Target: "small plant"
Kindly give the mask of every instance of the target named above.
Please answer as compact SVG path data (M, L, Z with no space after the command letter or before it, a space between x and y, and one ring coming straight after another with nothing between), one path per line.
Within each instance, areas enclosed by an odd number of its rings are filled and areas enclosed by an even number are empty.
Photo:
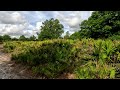
M120 40L120 35L114 35L110 37L107 39L114 40Z
M75 71L76 77L76 79L110 79L108 78L112 79L115 78L115 69L114 68L107 65L106 64L104 65L99 64L95 62L90 62L92 61L89 62L86 64L77 68Z
M104 63L112 61L111 58L111 57L113 54L115 50L115 48L112 41L108 40L105 41L99 40L95 42L94 46L94 50L93 55L95 56L95 60L97 60L97 62L100 62L104 64Z

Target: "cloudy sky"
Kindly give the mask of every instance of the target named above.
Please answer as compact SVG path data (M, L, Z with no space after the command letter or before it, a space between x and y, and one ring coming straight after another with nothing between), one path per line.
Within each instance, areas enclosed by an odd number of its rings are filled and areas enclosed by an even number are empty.
M82 21L86 19L91 15L92 11L0 11L0 35L1 35L7 34L13 37L19 37L21 35L26 35L24 36L28 37L32 35L36 35L36 32L40 32L40 27L45 20L48 19L52 18L59 19L60 23L62 23L64 26L64 30L65 32L68 31L72 34L74 32L78 30L79 30L79 25L81 22Z

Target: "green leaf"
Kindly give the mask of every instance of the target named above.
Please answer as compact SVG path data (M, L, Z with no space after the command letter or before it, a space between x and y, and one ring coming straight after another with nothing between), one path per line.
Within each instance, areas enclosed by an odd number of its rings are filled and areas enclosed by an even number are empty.
M113 69L110 74L110 78L115 78L115 70Z

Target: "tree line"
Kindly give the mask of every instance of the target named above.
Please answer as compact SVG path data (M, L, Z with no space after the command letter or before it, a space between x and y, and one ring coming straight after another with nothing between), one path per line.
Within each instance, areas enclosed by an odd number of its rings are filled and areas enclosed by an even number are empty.
M36 37L34 35L28 38L23 35L22 35L18 38L14 38L16 37L12 38L8 35L2 35L4 36L0 36L0 41L32 41L36 40Z
M29 38L27 38L23 35L21 35L18 39L16 38L12 38L8 35L6 35L0 36L0 41L12 40L15 41L13 40L27 41L25 40L30 41L38 40L55 39L61 38L64 39L75 39L90 38L99 39L97 38L103 39L112 38L116 39L120 39L120 11L94 11L90 17L86 20L82 21L80 25L79 26L79 30L71 35L70 34L68 30L63 38L61 35L64 33L64 26L60 23L61 22L57 19L52 18L43 22L40 30L40 33L37 33L38 37L37 39L34 35Z

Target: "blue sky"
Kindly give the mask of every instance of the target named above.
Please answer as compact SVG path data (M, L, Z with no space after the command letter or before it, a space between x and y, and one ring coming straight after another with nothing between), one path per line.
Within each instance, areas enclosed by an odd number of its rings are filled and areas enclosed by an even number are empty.
M91 17L90 16L92 12L93 11L0 11L0 35L8 34L9 35L13 37L19 37L21 35L26 35L24 36L28 37L32 35L36 35L36 32L40 32L40 27L45 20L48 19L52 18L59 19L60 23L62 23L64 26L64 32L69 31L71 34L74 33L74 32L79 30L79 24L84 20L89 18L87 17Z

